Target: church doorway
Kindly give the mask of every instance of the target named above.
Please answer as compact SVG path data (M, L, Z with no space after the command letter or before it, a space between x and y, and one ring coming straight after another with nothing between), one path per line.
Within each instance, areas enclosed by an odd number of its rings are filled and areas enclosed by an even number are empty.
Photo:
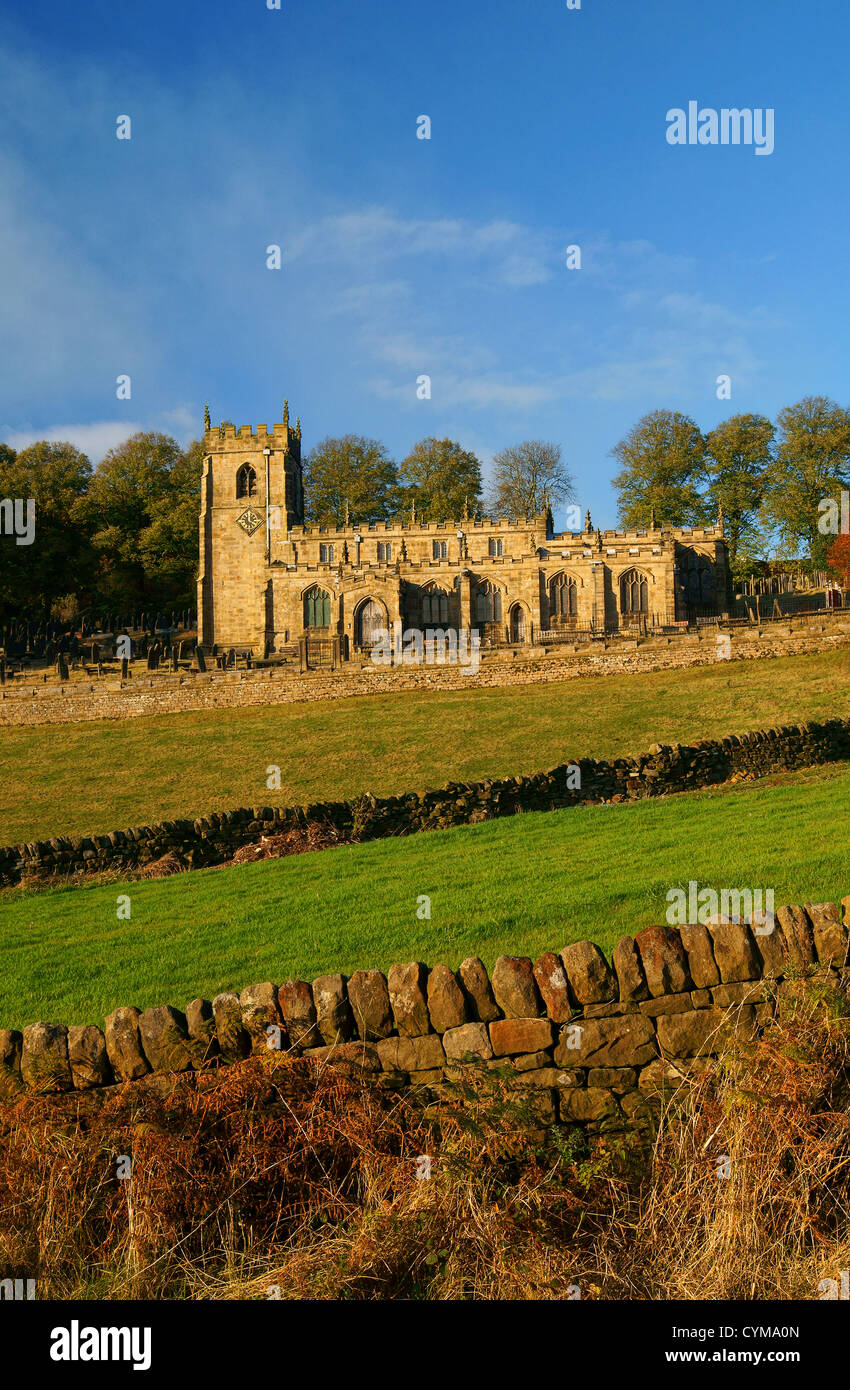
M512 643L523 643L525 640L525 613L523 607L519 604L515 604L510 611L510 639Z
M355 624L355 646L362 648L372 647L380 640L385 628L384 612L380 604L373 600L368 600L362 604L357 613Z

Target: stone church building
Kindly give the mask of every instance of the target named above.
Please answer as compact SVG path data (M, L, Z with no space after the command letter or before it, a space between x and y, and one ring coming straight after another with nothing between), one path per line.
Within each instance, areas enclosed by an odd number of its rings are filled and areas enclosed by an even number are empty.
M465 518L443 523L407 519L359 525L356 519L336 529L305 526L300 424L290 425L286 406L282 424L211 427L206 413L201 501L198 597L199 644L206 648L251 648L256 655L304 649L304 640L332 645L335 659L344 660L373 645L396 621L410 629L478 630L483 645L534 643L576 631L612 632L667 625L692 617L726 612L730 602L730 576L722 523L701 529L592 530L589 513L584 531L554 534L549 513L527 521Z

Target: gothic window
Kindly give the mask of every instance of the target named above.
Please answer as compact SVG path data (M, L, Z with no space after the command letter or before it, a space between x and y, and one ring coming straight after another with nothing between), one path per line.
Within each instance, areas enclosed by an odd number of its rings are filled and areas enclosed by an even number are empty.
M489 556L494 557L501 557L503 553L503 543L502 539L497 539L491 538L488 543Z
M446 540L434 540L432 543L432 555L433 559L443 559L447 558L448 548Z
M489 583L479 586L476 596L476 622L481 623L497 623L502 621L502 595L498 587Z
M558 620L577 616L577 585L575 579L566 574L559 574L550 581L550 615L552 619Z
M391 543L377 542L377 557L379 563L390 563L392 556L392 547Z
M317 627L328 627L330 623L330 597L327 591L314 586L304 595L304 628Z
M319 552L320 563L334 563L334 544L320 543Z
M649 612L648 593L648 581L645 575L634 569L625 573L620 579L620 608L622 614L632 614L645 613Z
M246 462L238 469L236 477L236 498L253 497L256 492L256 474L254 468Z
M424 591L422 597L422 612L423 624L431 623L448 624L449 610L448 595L443 591L436 588L429 588Z

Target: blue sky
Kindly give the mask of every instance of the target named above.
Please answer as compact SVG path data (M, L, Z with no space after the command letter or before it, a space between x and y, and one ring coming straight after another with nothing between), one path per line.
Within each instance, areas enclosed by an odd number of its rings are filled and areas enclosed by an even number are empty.
M616 522L610 448L643 413L658 406L683 410L708 429L727 413L752 410L769 414L809 393L823 392L846 404L850 212L846 65L850 20L844 1L734 0L709 6L663 0L584 0L577 12L560 0L283 0L280 12L257 0L46 1L0 19L0 436L20 446L37 437L70 437L95 458L136 428L163 429L186 441L199 433L203 404L239 425L279 419L285 394L302 419L305 443L349 431L380 437L398 459L424 434L451 435L488 461L499 447L530 437L556 440L577 480L578 499L602 526ZM751 147L669 146L665 113L691 100L705 107L773 107L776 150L762 157ZM566 270L564 252L571 243L582 247L582 270ZM282 246L282 270L266 269L266 246ZM131 375L132 399L116 400L116 376ZM116 140L116 117L132 119L132 140ZM731 376L732 400L716 399L716 378ZM416 139L417 116L432 120L431 141ZM416 381L431 376L432 399L417 400Z

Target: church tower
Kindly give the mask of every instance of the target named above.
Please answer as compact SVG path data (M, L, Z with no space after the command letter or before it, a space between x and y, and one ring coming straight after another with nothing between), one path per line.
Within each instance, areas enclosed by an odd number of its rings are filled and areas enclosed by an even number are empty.
M266 594L271 594L269 568L281 542L286 540L293 526L303 524L304 510L300 422L290 425L288 403L284 402L283 420L269 430L266 425L234 427L229 421L213 427L206 408L200 520L200 560L198 586L198 642L209 652L215 643L220 647L249 644L261 654L269 637Z

